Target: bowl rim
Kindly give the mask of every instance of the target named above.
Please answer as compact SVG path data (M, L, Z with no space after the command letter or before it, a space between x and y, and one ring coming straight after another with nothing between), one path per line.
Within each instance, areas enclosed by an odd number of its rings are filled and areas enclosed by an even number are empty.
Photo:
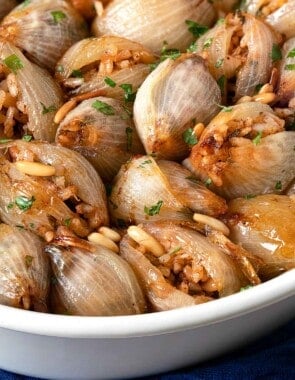
M0 328L26 333L55 337L104 339L125 338L158 335L186 330L212 324L253 312L284 300L295 295L295 268L271 280L246 290L208 303L171 310L146 314L123 316L74 316L50 314L23 310L7 306L0 305Z

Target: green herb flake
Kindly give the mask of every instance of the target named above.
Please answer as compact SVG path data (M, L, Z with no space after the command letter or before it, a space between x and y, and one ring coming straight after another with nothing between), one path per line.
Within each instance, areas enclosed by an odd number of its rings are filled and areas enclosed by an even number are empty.
M71 74L72 77L79 78L83 78L83 75L81 70L77 69L75 70L73 70Z
M32 264L33 260L33 257L29 255L25 255L25 264L28 269Z
M157 61L157 62L149 64L150 70L151 72L157 68L160 62L161 61Z
M33 229L35 228L35 224L33 223L29 223L29 227Z
M240 292L253 288L253 285L248 285L244 287L242 287L240 288Z
M132 102L134 101L136 96L136 92L133 92L131 84L123 84L119 86L119 87L123 89L124 93L124 98L126 102Z
M295 64L286 64L284 68L286 70L291 71L295 70Z
M192 36L199 38L199 37L207 32L209 28L205 25L198 24L198 23L192 20L185 20L185 22L188 26L188 30L194 35Z
M281 181L277 181L275 185L275 189L278 190L282 190L282 182Z
M12 139L11 139L4 138L0 139L0 144L3 144L13 141Z
M291 58L295 57L295 48L294 48L290 51L289 52L287 56L287 58Z
M203 48L207 48L211 47L211 46L213 42L213 38L209 38L207 39L206 39L203 45Z
M133 133L133 129L131 127L127 127L125 130L127 139L127 151L130 152L132 148Z
M163 202L164 201L160 200L156 204L150 207L144 206L144 213L150 216L152 216L156 215L160 213L160 210L163 204Z
M168 253L168 255L172 256L173 255L177 254L182 248L181 246L177 246L177 247L171 249Z
M212 183L213 182L211 178L209 178L205 181L204 182L204 183L207 188L210 187L210 186Z
M262 135L262 131L259 131L255 138L253 139L252 140L253 144L257 146L261 141Z
M42 107L42 115L46 115L45 114L57 111L57 109L55 105L51 105L48 107L46 107L41 101L40 103Z
M20 210L25 211L29 210L32 206L35 200L35 197L33 196L30 198L29 198L25 196L19 196L15 198L15 203L18 207Z
M197 42L196 40L194 43L193 41L187 49L187 53L192 53L196 52L198 47Z
M217 68L220 68L223 64L224 63L224 59L218 59L215 64L216 69Z
M256 94L259 93L260 90L263 86L263 84L257 84L255 87L255 92Z
M31 135L25 135L22 137L22 141L23 140L27 142L30 142L33 138L33 136Z
M192 128L188 128L182 135L183 139L184 142L192 146L197 144L198 143L198 139L196 137Z
M92 108L93 108L102 113L105 115L115 115L115 111L113 107L106 103L98 100L97 100L92 104Z
M181 55L181 53L179 49L172 48L168 49L167 50L167 45L168 45L167 41L164 41L163 43L163 47L162 47L160 60L161 62L167 59L171 59L174 60L180 57Z
M282 54L280 48L277 44L273 44L271 54L271 58L273 62L274 62L278 61L282 59Z
M248 200L251 199L255 198L257 196L252 194L248 194L244 196L244 199Z
M113 88L116 87L116 82L114 81L109 77L105 77L104 80L104 81L108 86Z
M62 65L57 65L56 67L56 71L57 73L61 73L64 72L64 66Z
M4 64L14 73L16 74L18 70L19 70L25 67L24 66L22 62L19 57L15 54L13 54L7 57L3 60Z
M67 18L66 14L64 12L60 11L52 11L51 14L53 18L54 23L57 24L61 22L63 20Z
M31 2L31 0L26 0L22 2L20 6L22 7L20 8L24 8L28 6Z
M226 78L223 74L222 76L218 78L217 83L221 91L221 94L224 95L225 91Z
M149 159L144 161L137 167L141 168L145 168L145 166L152 163L152 160Z
M232 106L226 106L218 104L216 104L217 106L221 108L222 112L230 112L234 109L233 108Z
M71 218L67 218L64 220L64 224L66 227L70 227L72 219L71 221Z
M217 20L216 25L221 25L225 23L225 19L223 18L221 18Z
M12 202L11 202L7 205L7 209L12 209L14 207L14 203Z

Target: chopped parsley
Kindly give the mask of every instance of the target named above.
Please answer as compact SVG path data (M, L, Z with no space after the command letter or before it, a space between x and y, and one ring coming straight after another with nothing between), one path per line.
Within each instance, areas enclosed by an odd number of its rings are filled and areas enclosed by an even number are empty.
M273 62L274 62L278 61L282 59L282 54L280 48L277 44L273 44L271 54L271 58Z
M291 49L293 50L290 50L287 56L287 58L291 58L295 57L295 48Z
M71 223L71 218L66 218L64 221L64 225L67 227L69 227Z
M1 139L0 140L0 144L5 144L5 143L13 141L12 139L3 138Z
M156 204L150 207L144 206L144 213L150 216L152 216L156 215L160 213L160 210L163 204L163 202L164 201L160 200Z
M251 199L255 198L257 196L252 194L248 194L244 196L244 199L248 200Z
M254 285L248 285L244 287L242 287L240 288L240 292L247 290L254 287L252 286Z
M223 18L221 18L217 20L216 25L221 25L225 23L225 19Z
M19 70L25 67L24 66L22 62L19 57L15 54L13 54L7 57L3 60L4 64L13 72L16 74L18 70Z
M115 115L115 111L113 107L106 103L102 101L97 100L92 104L92 108L93 108L102 113L105 115Z
M145 168L145 165L151 164L152 162L153 161L149 159L144 161L137 167L141 168Z
M187 49L187 52L190 53L196 52L197 48L198 48L196 40L194 43L193 41Z
M182 137L184 142L190 145L196 145L198 143L198 139L196 137L192 128L188 128L187 130L183 132Z
M57 24L61 22L63 20L67 18L66 14L64 12L60 11L52 11L51 14L53 18L54 23Z
M262 131L259 131L255 138L253 139L252 140L253 144L257 146L259 144L260 144L262 136Z
M25 135L22 137L22 141L23 140L27 142L30 142L32 140L33 136L31 135Z
M291 71L295 70L295 64L286 64L284 68L285 68L285 70Z
M48 107L46 107L41 101L40 103L42 107L42 114L44 115L48 113L55 112L57 109L55 105L51 105Z
M71 76L77 78L83 78L83 75L81 70L77 69L76 69L72 71Z
M185 22L188 26L188 31L192 33L194 37L198 38L209 30L208 26L199 24L196 22L192 20L185 20Z
M223 65L224 59L218 59L215 64L215 67L218 68L219 68Z
M134 130L130 127L128 127L125 129L127 140L127 151L130 152L132 148L133 131Z
M171 249L168 253L168 255L174 255L179 252L182 248L181 246L177 246L177 247Z
M25 196L19 196L15 198L15 203L20 210L25 211L29 210L32 206L35 200L35 197L33 196L30 198L29 198Z
M160 62L161 62L169 58L173 60L174 60L181 56L181 53L179 49L172 48L168 49L167 50L167 46L168 44L166 40L165 42L164 40L163 45L161 52Z
M212 183L213 182L211 178L209 178L205 181L204 182L205 186L208 188Z
M206 39L203 45L203 48L208 48L212 45L213 39L214 38L210 38Z
M11 202L7 205L7 209L12 209L14 207L14 203L12 202Z
M263 84L257 84L255 87L255 93L259 93L260 90L263 86Z
M126 102L132 102L134 101L136 96L136 92L133 92L131 84L123 84L119 86L119 87L123 89L124 93L124 98Z
M64 72L64 66L62 65L57 65L56 68L56 72L60 73Z
M234 109L233 108L232 106L226 106L218 104L216 104L217 106L221 108L222 112L230 112Z
M31 0L26 0L21 3L21 8L25 8L27 6L31 3Z
M116 82L111 79L112 78L106 77L105 76L104 81L108 86L113 88L116 87Z
M224 95L225 91L226 78L223 74L222 76L218 78L217 83L221 91L221 94Z
M275 189L278 190L282 190L282 182L281 181L277 181L275 185Z

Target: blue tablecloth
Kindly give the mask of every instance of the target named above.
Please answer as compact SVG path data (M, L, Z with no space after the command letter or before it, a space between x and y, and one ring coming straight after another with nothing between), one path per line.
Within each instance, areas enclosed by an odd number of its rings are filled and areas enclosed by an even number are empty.
M286 325L267 336L241 350L235 352L207 362L197 366L183 369L162 375L147 377L141 380L218 380L222 379L231 380L273 380L290 380L295 379L295 320ZM0 370L0 380L35 380L32 378L13 374Z

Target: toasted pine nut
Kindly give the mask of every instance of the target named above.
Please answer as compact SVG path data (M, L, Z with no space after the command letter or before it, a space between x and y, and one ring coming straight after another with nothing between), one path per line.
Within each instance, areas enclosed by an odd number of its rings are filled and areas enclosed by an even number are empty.
M250 102L252 101L252 97L248 96L244 96L240 98L236 103L236 104L240 104L246 102Z
M121 239L121 235L112 229L104 226L99 229L99 232L106 237L115 242L119 242Z
M88 236L88 241L89 241L95 244L103 246L111 250L116 253L120 252L119 251L119 247L111 240L100 233L99 233L94 232L89 235Z
M268 84L263 85L260 89L258 93L260 94L269 93L273 93L273 86L271 84L267 83Z
M72 99L62 105L56 113L54 119L54 123L58 124L63 120L67 113L73 109L77 104L77 101L74 99Z
M154 237L147 233L141 228L136 226L130 226L127 231L127 233L133 240L142 245L155 256L158 257L162 256L165 252L164 248L162 246Z
M231 233L230 232L228 228L224 223L217 219L203 214L196 213L193 215L193 219L197 222L208 225L209 226L216 230L221 232L225 235L227 236Z
M252 97L252 100L256 102L260 102L264 104L268 104L274 101L276 97L277 96L273 93L265 93L261 94L258 94Z
M44 235L44 237L45 241L49 243L50 242L54 239L55 235L54 232L49 230L50 231L47 231Z
M29 296L30 295L23 295L25 296L21 296L23 297L21 298L23 306L25 310L29 310L31 306L31 300Z
M198 123L194 126L194 130L193 128L195 136L198 138L200 137L202 133L205 128L204 124L202 123Z
M17 169L21 172L25 174L43 177L49 176L53 176L55 173L55 167L37 162L27 161L16 161L14 164Z

